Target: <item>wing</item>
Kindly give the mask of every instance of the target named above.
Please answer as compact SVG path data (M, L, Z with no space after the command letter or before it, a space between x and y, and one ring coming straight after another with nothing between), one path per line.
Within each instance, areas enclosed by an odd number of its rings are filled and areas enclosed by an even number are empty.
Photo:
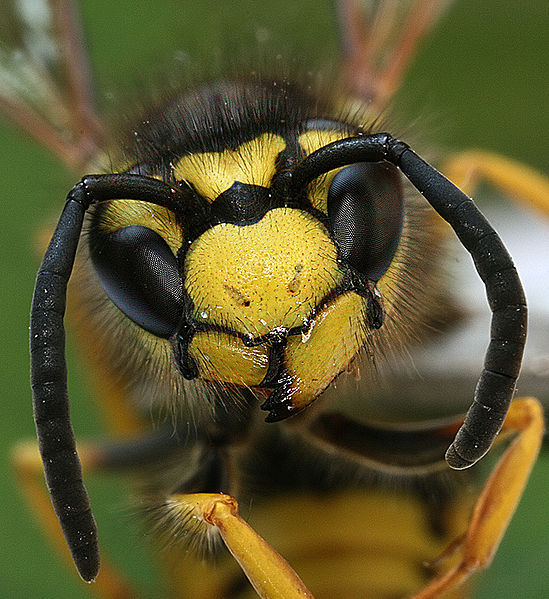
M339 24L344 84L354 94L369 104L375 113L383 110L397 91L422 40L427 35L450 4L450 0L409 0L405 1L391 0L371 0L365 3L358 0L337 0L336 7Z
M16 0L2 4L0 16L3 23L10 24L0 43L0 111L12 121L56 155L68 166L79 168L88 164L97 153L103 136L101 122L97 111L91 73L76 5L72 0L39 0L33 3Z

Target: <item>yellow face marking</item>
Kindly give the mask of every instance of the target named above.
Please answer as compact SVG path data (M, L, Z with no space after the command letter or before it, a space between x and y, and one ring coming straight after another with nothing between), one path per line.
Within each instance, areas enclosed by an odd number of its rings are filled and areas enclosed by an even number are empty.
M400 258L399 254L403 250L399 247L388 269L379 280L376 285L378 290L383 298L386 305L392 305L400 288L403 274L403 270L405 266L404 262Z
M305 407L321 393L341 371L345 370L360 350L368 333L364 324L366 316L365 300L351 291L338 298L315 317L311 328L307 334L293 335L288 338L284 361L289 374L292 378L292 404L297 408ZM268 370L269 348L267 343L248 348L239 337L221 332L209 331L195 333L188 351L197 364L201 378L242 385L257 386L262 382Z
M245 346L240 338L217 331L196 332L189 346L189 353L197 365L201 378L208 380L220 381L226 383L255 386L260 384L267 372L268 366L268 347L264 345L252 347Z
M176 221L174 214L164 207L146 202L131 200L118 200L111 203L102 218L102 228L107 232L112 232L128 226L136 225L145 226L159 234L168 244L175 256L183 244L182 232Z
M185 180L192 184L198 193L204 197L207 201L212 202L222 193L227 190L237 181L242 183L268 187L276 171L276 160L278 156L285 148L286 144L283 138L272 133L265 133L247 142L243 143L235 150L228 149L222 152L215 152L197 153L182 157L174 166L174 175L177 180Z
M332 381L339 373L346 369L361 349L367 337L366 318L366 301L354 292L348 292L339 297L318 314L308 335L292 336L288 338L285 354L285 362L288 372L292 378L292 405L297 408L305 407L315 399Z
M346 131L336 130L310 130L303 133L298 137L298 141L301 147L304 151L306 155L310 155L315 151L336 141L348 138L350 133Z
M270 211L256 224L244 226L222 223L208 230L192 244L187 255L185 265L186 276L185 287L195 306L194 317L200 323L220 325L255 338L281 328L287 329L302 326L320 301L342 281L343 275L338 267L336 249L323 225L308 213L297 209L278 208Z
M311 130L302 134L298 137L298 141L305 154L308 156L318 149L336 141L349 137L349 133L344 131L332 130ZM315 208L327 214L327 202L328 190L334 177L342 168L338 168L328 172L318 177L312 184L309 189L309 198L314 208Z

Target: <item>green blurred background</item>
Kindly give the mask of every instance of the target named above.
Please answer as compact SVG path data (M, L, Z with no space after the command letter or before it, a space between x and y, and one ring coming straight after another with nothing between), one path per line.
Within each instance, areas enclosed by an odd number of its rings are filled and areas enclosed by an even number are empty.
M459 149L473 146L497 150L548 172L549 152L547 143L549 14L546 0L519 2L465 0L455 2L434 35L425 43L397 101L404 122L419 123L423 138L432 139L438 148ZM1 377L4 401L0 427L2 482L0 486L0 598L34 597L86 597L86 588L62 566L30 516L15 485L9 462L10 449L17 440L34 438L28 375L28 311L38 259L34 249L37 232L57 214L75 178L40 148L5 123L1 123L0 165L2 196L6 219L1 239L2 278L3 351ZM254 53L258 37L270 39L269 46L327 62L337 51L330 3L323 0L257 2L240 0L225 3L176 0L152 1L89 0L81 2L102 102L111 113L119 98L131 97L143 82L148 88L159 70L172 73L177 62L198 61L238 41L238 45ZM546 453L536 467L525 497L490 571L481 578L479 598L537 598L549 596L549 518L546 507L549 484L549 457ZM154 597L154 578L137 531L128 537L127 527L133 525L124 507L123 482L93 476L88 482L99 521L102 545L108 548L110 556L145 590L144 596ZM100 434L78 361L69 356L72 405L75 428L82 437Z

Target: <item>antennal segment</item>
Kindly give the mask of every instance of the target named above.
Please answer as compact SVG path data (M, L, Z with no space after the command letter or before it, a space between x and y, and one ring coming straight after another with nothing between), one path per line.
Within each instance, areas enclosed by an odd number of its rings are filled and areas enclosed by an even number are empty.
M446 454L447 463L456 470L470 467L486 454L502 426L515 390L515 385L520 369L526 337L527 321L526 301L520 280L512 260L500 238L469 197L413 151L403 142L383 133L353 137L337 141L310 154L291 172L290 187L301 190L321 174L338 167L354 163L386 160L396 165L432 206L451 226L463 245L471 255L478 273L484 284L492 316L490 341L485 357L485 363L476 388L473 402L460 429Z
M65 335L64 320L67 286L73 268L76 252L86 210L92 205L102 201L126 198L158 204L175 211L183 205L183 194L162 181L137 175L122 174L88 176L75 186L68 195L66 203L37 275L31 310L30 330L31 378L34 415L39 446L47 484L54 508L79 573L85 581L92 582L98 574L100 563L96 524L90 506L89 496L82 480L82 471L70 418L65 351Z

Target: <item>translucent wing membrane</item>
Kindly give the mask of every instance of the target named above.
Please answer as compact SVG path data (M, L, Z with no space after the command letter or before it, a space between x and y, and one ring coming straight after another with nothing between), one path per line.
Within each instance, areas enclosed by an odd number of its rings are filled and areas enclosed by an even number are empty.
M403 76L420 43L450 4L452 0L371 0L364 2L357 0L339 0L336 4L340 27L345 85L350 92L368 102L374 113L383 110L402 82Z
M54 4L43 0L31 2L2 3L1 14L4 23L11 23L9 38L3 37L0 49L0 107L2 112L31 136L48 148L70 167L84 168L98 152L103 135L99 116L96 111L92 88L90 70L83 48L83 38L74 3L69 0L60 0Z

